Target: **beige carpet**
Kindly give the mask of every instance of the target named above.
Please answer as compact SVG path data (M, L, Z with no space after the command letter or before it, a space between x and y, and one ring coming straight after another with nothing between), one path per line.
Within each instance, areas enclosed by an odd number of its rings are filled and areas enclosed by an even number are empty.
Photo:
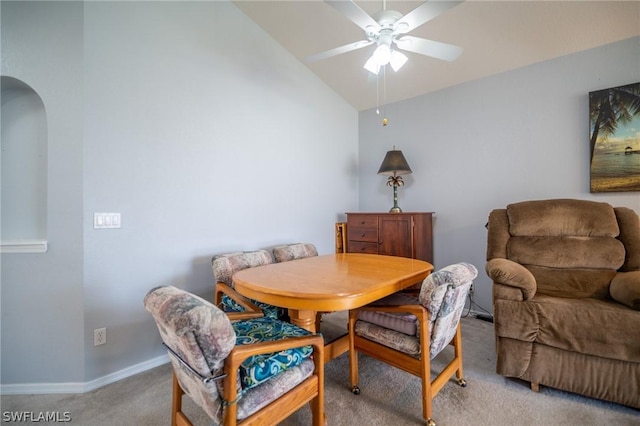
M464 389L451 380L434 399L434 419L439 426L481 425L640 425L640 411L543 387L540 393L531 392L526 383L501 377L494 373L495 363L494 343L492 324L466 317L463 321L463 344L465 377L469 385ZM37 413L51 411L70 412L72 424L85 426L118 425L169 425L171 374L168 364L86 394L74 395L39 395L5 396L1 398L2 412L28 411ZM326 366L326 412L328 424L333 426L372 425L421 425L420 379L360 355L360 396L353 395L349 390L348 355L344 354ZM284 422L286 426L311 425L309 407L304 407ZM194 404L185 401L186 411L193 416L195 425L209 425L210 421ZM332 318L326 324L331 325Z

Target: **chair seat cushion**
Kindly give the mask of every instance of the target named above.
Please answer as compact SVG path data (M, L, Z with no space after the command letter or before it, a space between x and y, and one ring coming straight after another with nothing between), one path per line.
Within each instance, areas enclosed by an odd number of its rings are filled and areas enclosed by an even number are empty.
M244 392L287 370L300 364L312 354L312 346L306 346L274 353L256 355L247 359L241 366L239 377ZM310 335L310 332L287 322L274 320L269 318L259 318L234 322L232 326L236 334L236 345L252 344L283 339L287 337L304 336Z
M249 299L251 303L252 303L259 307L262 311L266 317L273 319L279 319L284 317L285 311L283 308L278 307L254 300ZM244 308L228 296L225 294L223 294L221 303L223 311L228 312L244 312Z
M312 375L314 371L314 363L312 359L307 358L298 365L287 370L260 385L244 392L242 396L238 401L237 416L239 421L244 419L277 399Z
M404 333L389 329L385 327L362 320L357 320L355 324L355 331L356 335L388 347L410 355L416 358L420 356L420 344L419 339L415 336L410 336Z
M418 327L417 323L417 319L414 315L407 313L392 313L372 311L360 311L358 314L358 319L409 335L412 336L417 336ZM371 306L380 305L412 305L419 304L417 298L411 296L403 293L395 293L371 304Z

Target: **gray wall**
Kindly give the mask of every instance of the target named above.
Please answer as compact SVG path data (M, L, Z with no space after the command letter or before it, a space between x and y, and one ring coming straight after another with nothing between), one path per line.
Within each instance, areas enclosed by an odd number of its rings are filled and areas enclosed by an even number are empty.
M49 252L43 255L2 255L2 383L4 392L83 391L165 361L156 327L141 303L145 293L155 285L172 284L211 299L214 285L209 261L213 254L231 250L256 249L280 243L306 241L315 243L321 253L334 252L333 226L342 212L357 209L357 112L230 3L226 2L2 2L2 74L18 78L35 89L47 109L49 128ZM93 230L93 212L121 212L123 228L115 230ZM107 345L93 347L93 329L107 326Z
M530 199L575 198L595 200L632 208L640 213L640 196L638 192L589 194L589 149L588 92L640 81L640 38L620 42L461 85L406 101L381 107L380 117L373 109L359 113L360 209L364 211L387 211L392 205L392 190L385 186L386 177L375 175L385 154L394 145L402 150L414 173L405 177L405 186L399 189L399 204L404 211L432 211L436 213L434 224L434 262L437 267L464 260L474 263L481 271L476 286L476 302L486 309L491 309L491 284L484 271L486 244L485 224L491 209L504 207L509 203ZM380 121L385 114L390 123L384 128Z

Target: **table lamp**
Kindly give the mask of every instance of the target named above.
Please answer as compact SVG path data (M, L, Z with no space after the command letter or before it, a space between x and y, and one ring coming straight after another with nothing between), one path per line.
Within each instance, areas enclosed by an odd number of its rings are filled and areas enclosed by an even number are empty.
M400 175L413 173L404 156L400 150L396 150L394 145L393 150L387 152L381 165L378 171L378 174L383 175L388 175L387 186L393 186L393 196L394 204L389 213L401 213L402 211L397 202L397 186L404 186L404 181Z

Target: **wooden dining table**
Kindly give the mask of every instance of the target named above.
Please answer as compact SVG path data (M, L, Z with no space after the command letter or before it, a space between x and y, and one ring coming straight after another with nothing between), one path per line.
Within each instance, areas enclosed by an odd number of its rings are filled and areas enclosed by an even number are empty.
M316 317L319 312L344 311L363 306L421 282L433 271L433 265L425 261L402 257L370 254L350 253L340 253L317 256L245 269L233 274L234 288L243 296L276 306L287 308L291 323L313 332L317 332ZM348 335L327 344L324 360L328 361L348 350Z

